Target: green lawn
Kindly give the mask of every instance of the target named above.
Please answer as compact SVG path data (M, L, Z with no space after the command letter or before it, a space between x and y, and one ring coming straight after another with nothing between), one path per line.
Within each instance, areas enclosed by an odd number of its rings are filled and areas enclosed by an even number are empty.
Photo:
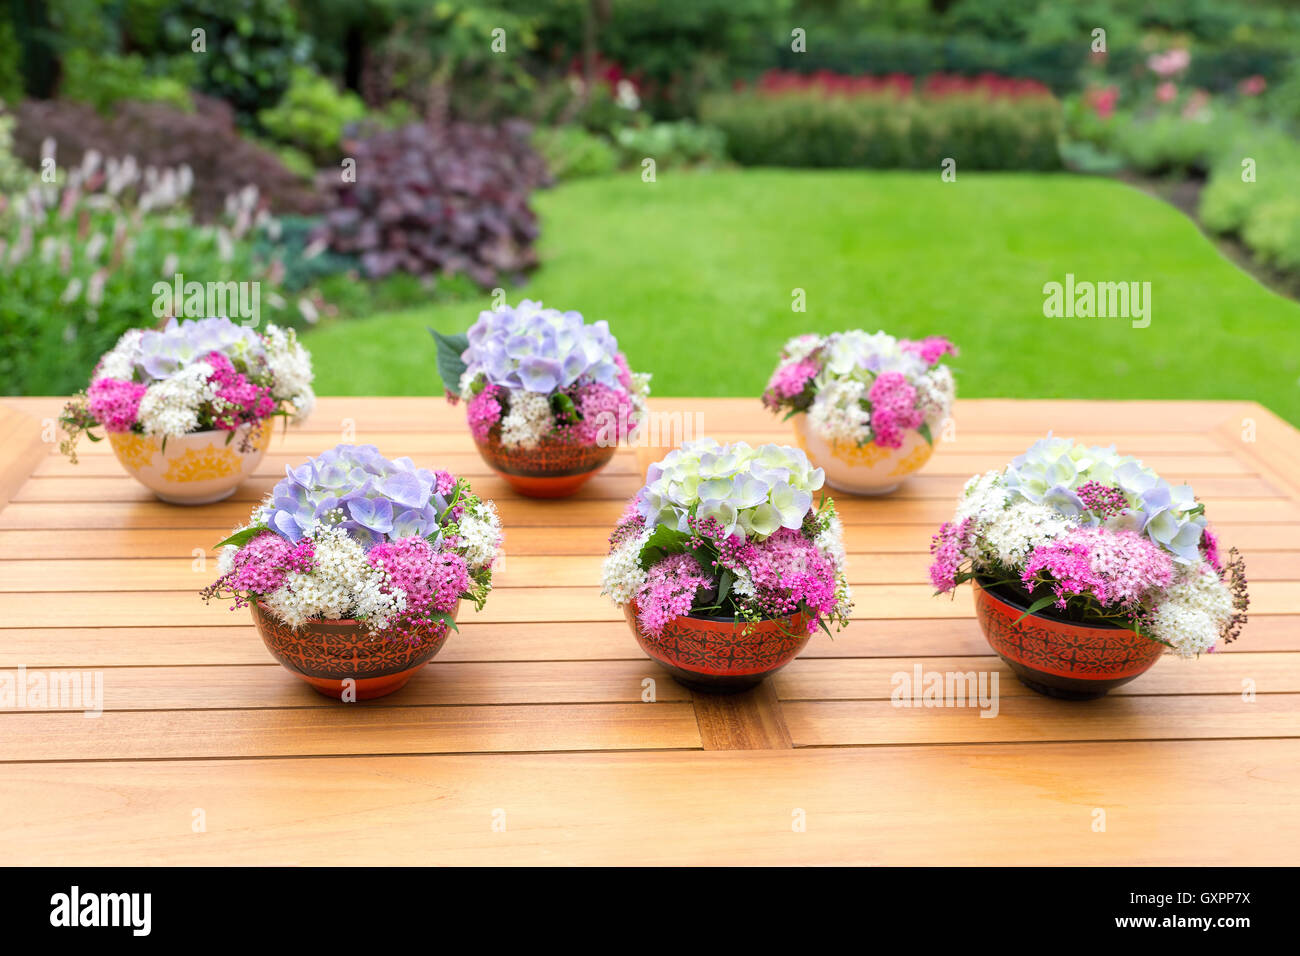
M968 397L1194 398L1258 400L1294 422L1300 422L1300 305L1275 295L1221 256L1188 219L1168 205L1116 182L1065 175L961 174L955 183L942 183L938 174L754 170L692 174L666 171L655 184L642 183L639 172L570 184L534 197L542 219L541 266L528 285L508 293L609 320L634 369L654 372L653 389L660 395L758 395L785 339L795 333L858 327L909 336L945 333L963 349L955 363L959 394ZM434 394L440 390L428 327L462 331L490 301L483 299L326 324L308 334L322 394ZM1079 280L1151 282L1151 325L1139 330L1122 318L1044 318L1042 286L1069 273ZM792 289L805 290L807 312L792 312Z

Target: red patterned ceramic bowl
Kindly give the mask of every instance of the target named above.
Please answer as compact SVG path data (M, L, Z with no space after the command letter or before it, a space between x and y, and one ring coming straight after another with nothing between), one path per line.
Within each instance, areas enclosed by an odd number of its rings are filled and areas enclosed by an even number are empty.
M680 616L671 621L659 637L643 632L637 619L635 601L624 606L625 616L639 644L648 655L662 665L682 684L693 689L718 693L730 693L752 688L794 659L808 642L807 617L802 614L760 622L746 635L744 623L730 618L700 618Z
M349 619L313 621L296 630L276 618L259 602L252 605L252 616L262 639L276 660L324 695L336 699L343 699L346 679L355 680L355 699L362 700L385 696L403 687L419 669L440 651L447 637L446 628L438 638L427 637L413 645L403 638L374 636L369 633L364 623Z
M1098 698L1141 675L1155 663L1165 648L1159 643L1123 627L1079 624L1035 612L1016 624L1028 606L973 582L977 618L989 643L1028 688L1050 696L1075 700Z
M616 446L583 446L572 443L547 440L530 449L502 447L497 429L493 428L487 441L476 441L479 452L484 461L517 491L526 496L542 498L557 498L571 495L608 463L616 451Z

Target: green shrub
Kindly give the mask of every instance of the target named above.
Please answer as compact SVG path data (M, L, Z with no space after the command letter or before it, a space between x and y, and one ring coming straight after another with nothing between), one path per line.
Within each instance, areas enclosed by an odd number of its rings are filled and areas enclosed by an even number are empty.
M0 102L15 103L23 97L21 51L15 30L7 18L0 17Z
M80 48L68 52L63 60L63 77L59 92L64 99L91 104L101 113L109 113L116 104L128 100L166 103L188 112L193 110L193 102L186 84L173 76L150 74L145 60L137 55L99 55Z
M241 197L243 214L219 226L195 226L183 207L188 177L181 171L165 169L148 178L138 164L113 162L106 177L97 176L102 164L91 158L67 170L60 184L36 184L16 198L0 226L0 354L0 374L10 391L22 394L65 394L84 387L93 365L127 328L154 324L154 284L181 272L189 281L260 281L261 318L283 324L294 317L263 262L258 261L249 238L258 227L247 216L256 195ZM106 188L105 179L115 182L112 193Z
M959 169L1054 169L1060 166L1057 143L1060 127L1060 104L1048 97L1007 100L957 95L935 99L891 96L825 97L815 94L770 97L752 93L730 93L706 99L702 117L724 133L728 155L743 165L892 168L938 168L944 158L955 158Z
M618 153L608 140L576 126L538 127L532 135L532 145L542 156L553 178L557 181L563 181L611 173L618 168Z
M1110 140L1110 147L1125 160L1131 168L1150 175L1204 171L1222 140L1223 132L1222 124L1209 120L1188 119L1178 115L1164 114L1147 120L1137 119L1129 115L1118 118Z
M320 164L338 160L339 143L348 124L361 120L367 112L363 101L352 92L342 92L328 79L305 67L295 67L289 86L278 105L258 112L258 121L269 136L281 143L301 151Z
M0 198L25 187L33 180L34 176L13 153L13 131L16 119L5 111L0 103Z
M687 120L674 122L656 123L644 128L626 128L618 133L617 142L625 164L635 164L647 157L655 158L657 168L722 163L726 158L724 133L715 127L698 124Z

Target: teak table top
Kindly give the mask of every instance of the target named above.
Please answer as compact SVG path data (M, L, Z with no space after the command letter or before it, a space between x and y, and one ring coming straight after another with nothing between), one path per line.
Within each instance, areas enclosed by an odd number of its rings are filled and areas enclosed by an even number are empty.
M60 399L0 399L0 668L101 670L104 715L13 708L0 715L0 863L469 864L545 863L1156 864L1297 863L1300 843L1300 434L1263 407L1245 402L959 401L954 440L941 442L927 468L886 499L839 497L857 606L853 626L833 639L815 635L801 657L756 692L733 698L691 695L643 655L617 609L599 594L599 567L610 528L641 481L636 453L626 450L571 500L520 499L477 458L459 410L436 399L324 398L309 423L276 438L256 477L226 502L194 509L161 504L124 472L105 443L84 446L78 467L60 457L51 422ZM1191 480L1225 543L1245 552L1252 592L1251 621L1230 651L1191 662L1169 659L1102 701L1066 703L1027 692L994 656L975 623L971 595L935 599L926 574L930 536L949 514L966 476L1002 465L1048 430L1138 455L1172 481ZM324 699L272 660L246 615L196 595L216 574L211 548L283 474L284 467L346 439L463 474L498 505L507 530L505 562L483 613L466 615L440 655L401 692L377 702L347 705ZM890 702L894 673L997 669L1001 696L998 716L984 720L977 708L897 708ZM722 440L793 441L788 428L750 399L664 399L654 409L699 414L704 433ZM644 678L656 678L656 701L642 701Z

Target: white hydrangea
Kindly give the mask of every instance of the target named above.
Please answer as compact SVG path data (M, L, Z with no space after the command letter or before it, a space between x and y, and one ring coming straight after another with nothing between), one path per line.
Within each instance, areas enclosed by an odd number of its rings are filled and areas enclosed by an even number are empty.
M316 399L312 384L314 377L309 353L299 344L294 329L285 330L273 324L267 324L265 331L265 344L267 364L274 378L272 395L275 399L289 401L294 407L294 421L300 421L306 418L314 408Z
M207 382L214 370L206 362L196 361L167 378L149 385L139 405L138 420L146 435L177 437L199 430L199 407L216 399L216 386Z
M951 370L945 365L939 365L918 377L915 385L918 396L918 406L932 429L938 426L949 417L955 396L955 381Z
M1234 611L1231 591L1207 561L1197 565L1181 566L1174 580L1165 592L1151 619L1150 630L1154 637L1170 645L1173 653L1186 658L1194 657L1212 648L1232 619Z
M499 554L502 537L499 517L494 504L490 501L482 501L478 506L462 515L459 524L460 551L472 571L489 567Z
M829 441L844 441L854 445L869 441L871 436L869 411L861 405L867 394L867 385L860 380L848 378L833 378L821 385L807 413L809 424L817 434Z
M630 603L646 579L646 573L641 567L639 561L640 552L650 537L653 529L647 527L638 536L630 537L607 555L602 566L602 594L609 596L619 606Z
M554 423L549 397L543 393L510 389L509 394L509 411L501 422L500 442L504 447L534 448L552 430Z
M783 350L784 362L790 362L802 360L821 347L825 340L817 334L805 334L788 339Z
M386 572L369 564L363 546L341 529L320 525L314 531L314 566L310 572L289 572L282 586L264 598L265 605L278 617L294 628L313 618L333 619L350 618L365 620L376 630L387 627L392 616L406 608L405 594L398 588L385 589L389 582Z
M1021 501L997 513L983 528L983 545L986 555L997 560L1001 565L1011 568L1021 568L1032 550L1040 545L1047 544L1065 534L1077 525L1077 519L1067 518L1050 506Z
M119 339L116 345L101 358L93 378L112 378L122 380L132 380L135 372L135 362L139 341L145 330L138 328L134 328L126 331Z

